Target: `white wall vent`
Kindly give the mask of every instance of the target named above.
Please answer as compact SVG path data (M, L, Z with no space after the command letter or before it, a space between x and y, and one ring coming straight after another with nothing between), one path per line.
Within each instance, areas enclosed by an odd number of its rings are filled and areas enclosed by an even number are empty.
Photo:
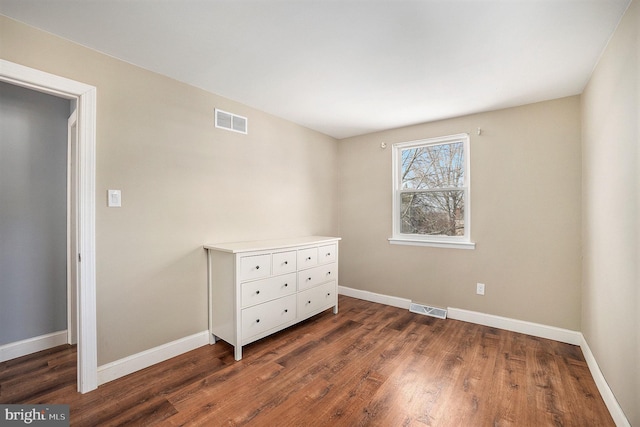
M218 109L215 109L215 127L232 131L240 133L247 134L248 132L248 120L247 118Z
M410 306L409 311L415 313L436 317L442 319L446 319L447 311L444 309L413 303L411 303Z

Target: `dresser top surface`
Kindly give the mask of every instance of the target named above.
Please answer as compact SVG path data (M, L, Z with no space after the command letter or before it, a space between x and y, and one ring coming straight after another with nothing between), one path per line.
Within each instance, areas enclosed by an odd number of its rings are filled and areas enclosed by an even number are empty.
M273 250L302 246L330 243L341 240L341 237L317 236L294 237L293 238L251 241L205 244L204 249L233 253L252 252L256 251Z

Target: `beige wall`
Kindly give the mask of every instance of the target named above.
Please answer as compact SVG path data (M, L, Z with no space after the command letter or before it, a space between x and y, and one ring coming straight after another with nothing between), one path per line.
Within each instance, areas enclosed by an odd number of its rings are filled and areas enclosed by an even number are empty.
M575 330L580 330L580 139L579 96L392 130L341 140L339 145L341 246L340 285L405 298L435 306L461 308ZM476 244L476 250L452 249L391 245L386 239L391 236L391 184L391 143L470 132L471 172L471 238ZM476 282L486 283L486 296L475 295ZM389 145L385 150L379 146L383 141ZM475 134L478 127L482 127L482 136Z
M207 242L286 237L311 234L338 234L337 185L337 141L332 138L87 49L0 16L0 35L3 59L97 86L97 292L98 360L101 365L207 329L206 257L202 245ZM214 107L249 117L249 136L214 128ZM122 189L123 208L106 207L106 189Z
M609 385L632 425L640 427L640 409L638 405L640 393L640 276L638 270L640 263L640 83L640 5L637 0L631 4L593 74L582 98L583 166L583 288L582 324L583 333Z

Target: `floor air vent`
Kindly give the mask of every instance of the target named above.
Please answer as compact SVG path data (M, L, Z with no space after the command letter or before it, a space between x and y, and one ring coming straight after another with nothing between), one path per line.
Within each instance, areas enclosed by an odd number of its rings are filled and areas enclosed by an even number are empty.
M411 303L410 306L409 311L414 313L426 315L442 319L446 319L447 313L446 309L437 308L419 304Z
M215 108L215 127L224 129L245 134L249 133L247 127L248 126L248 122L247 118L221 110Z

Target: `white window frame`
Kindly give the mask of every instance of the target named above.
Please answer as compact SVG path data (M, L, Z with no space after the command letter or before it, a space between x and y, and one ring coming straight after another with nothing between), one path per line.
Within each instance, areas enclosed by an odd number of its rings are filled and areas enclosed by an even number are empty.
M393 224L393 236L388 239L391 244L412 245L466 249L474 249L475 245L470 238L471 234L470 173L470 138L467 133L459 134L399 143L393 144L392 148L393 192L392 214ZM429 235L401 233L401 217L400 213L402 193L410 190L402 190L401 186L402 158L402 150L424 146L449 144L463 142L464 164L464 186L455 188L464 190L464 236Z

